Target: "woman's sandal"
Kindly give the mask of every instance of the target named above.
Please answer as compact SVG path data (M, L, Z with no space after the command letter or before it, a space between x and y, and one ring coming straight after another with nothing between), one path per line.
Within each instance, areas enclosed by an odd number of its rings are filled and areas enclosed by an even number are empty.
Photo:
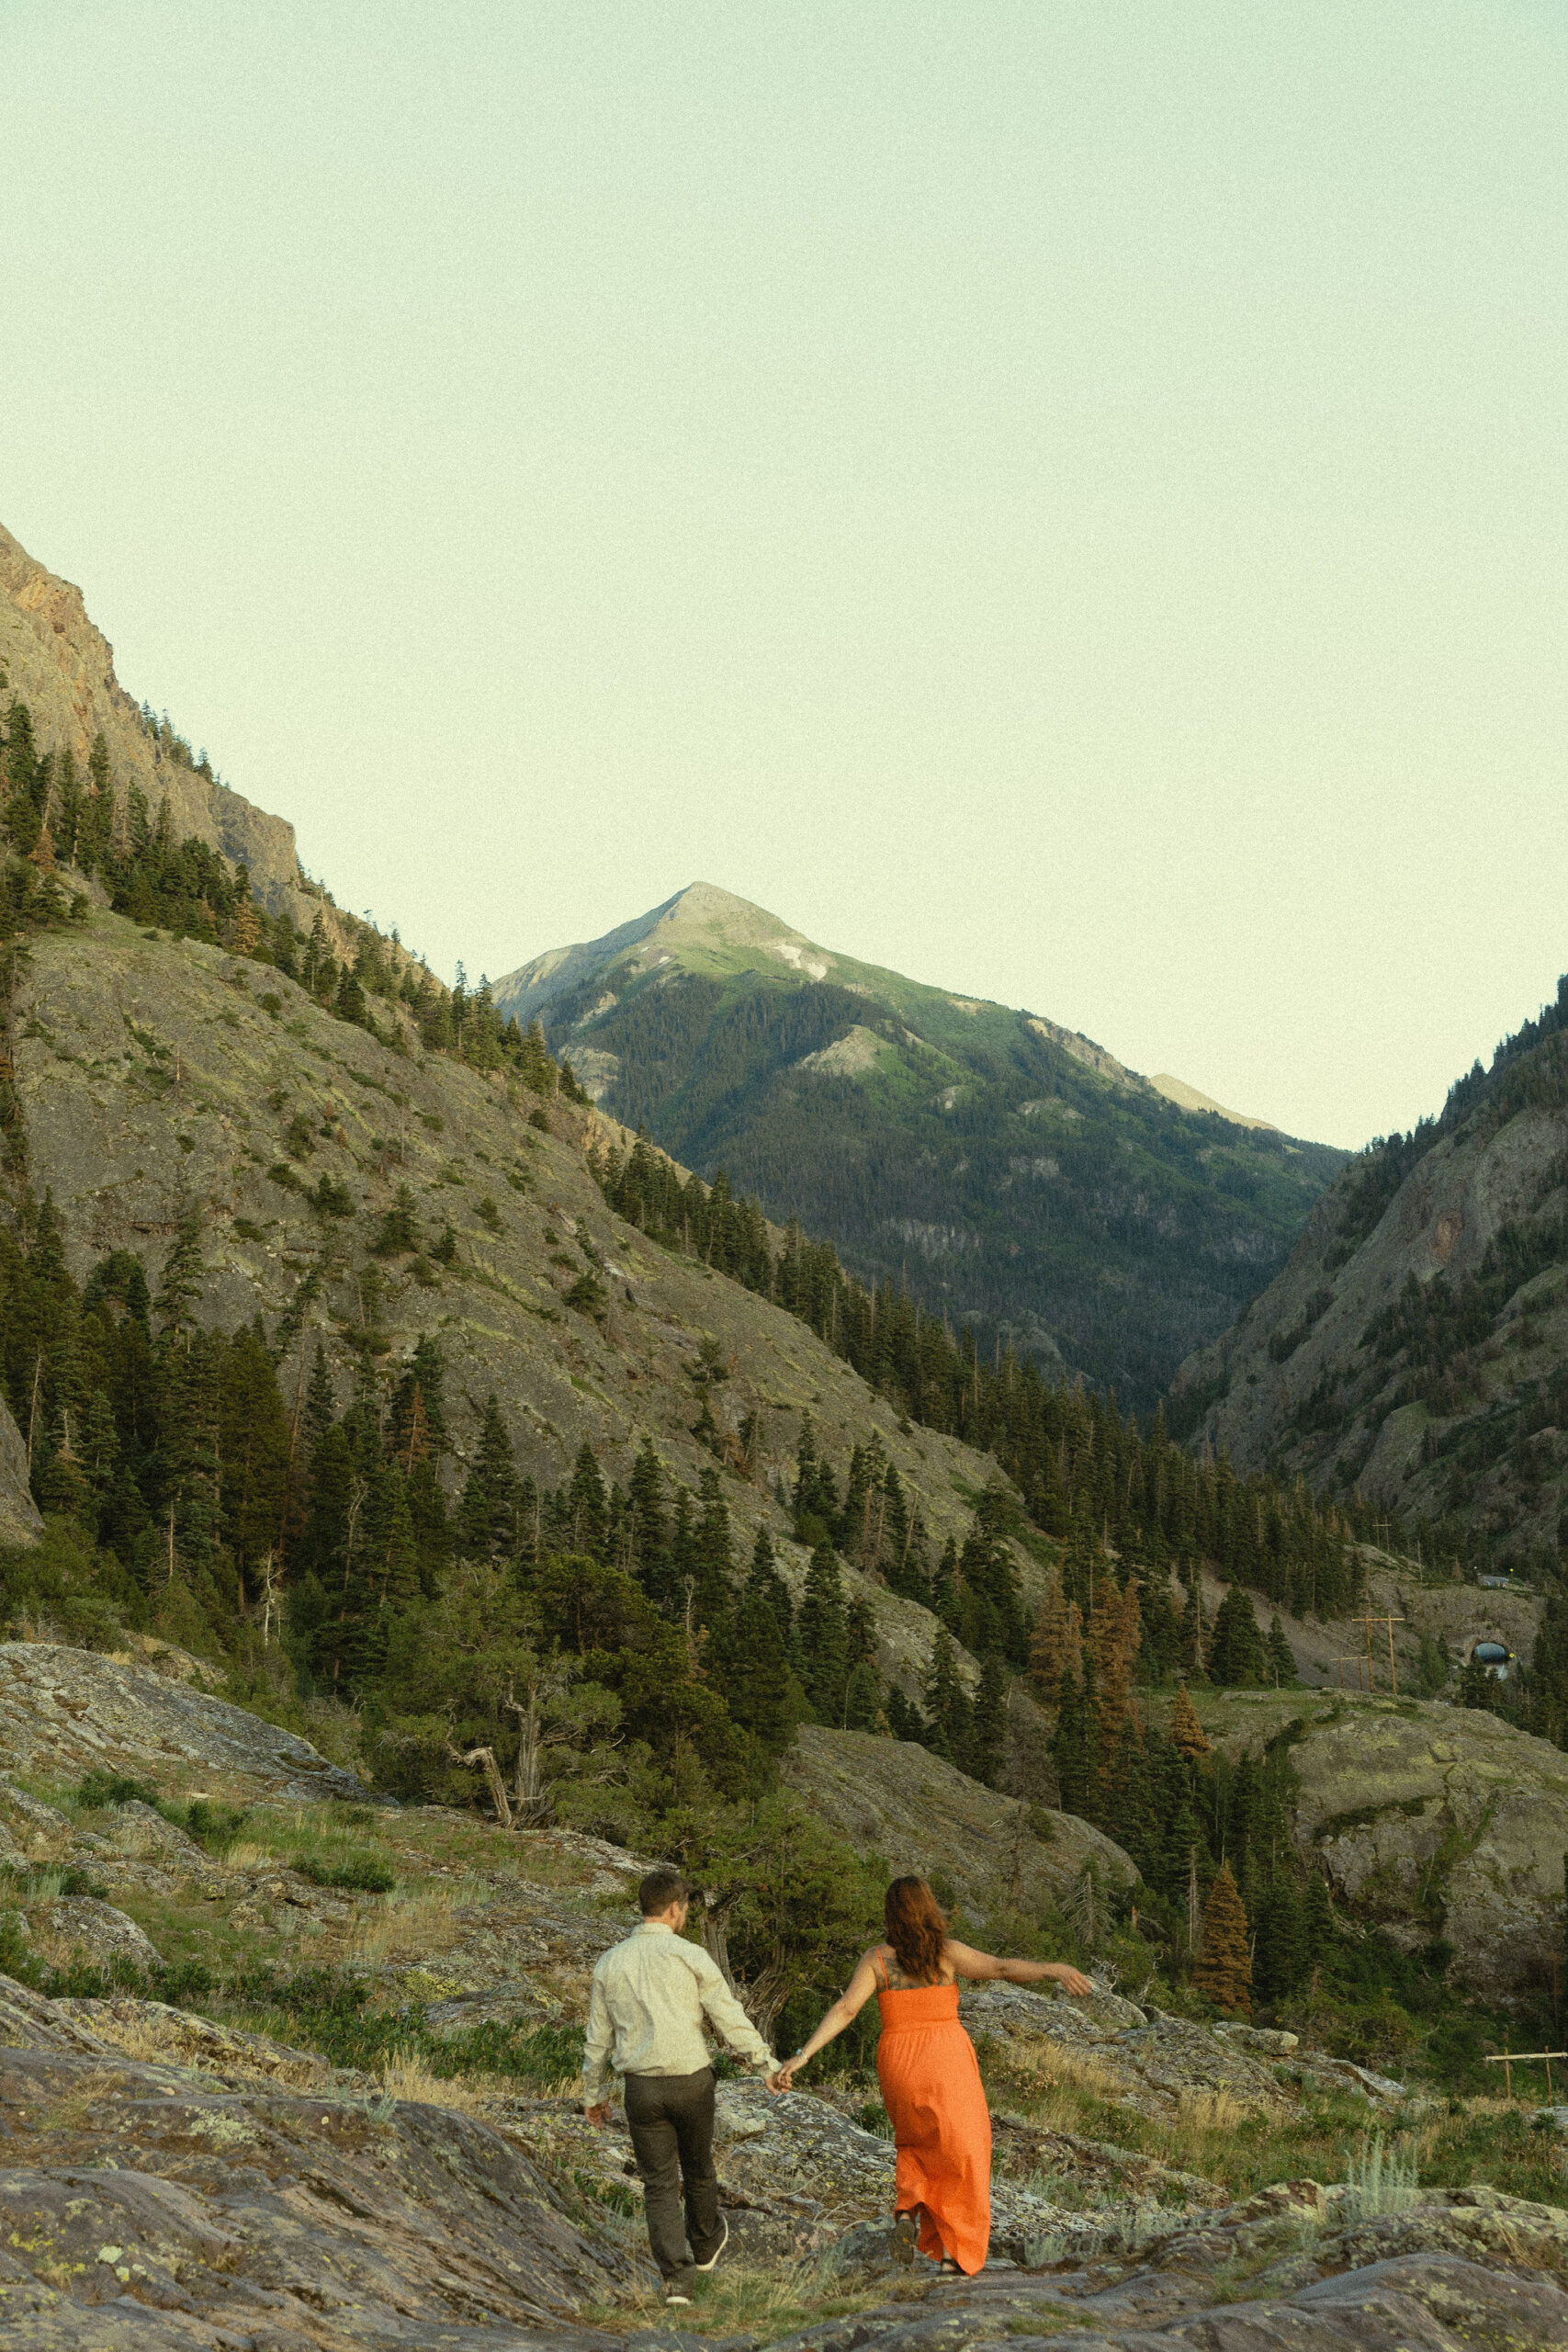
M961 2267L952 2256L944 2256L940 2265L941 2275L964 2276Z
M919 2216L914 2211L897 2212L892 2235L892 2252L895 2262L904 2267L911 2267L918 2242Z

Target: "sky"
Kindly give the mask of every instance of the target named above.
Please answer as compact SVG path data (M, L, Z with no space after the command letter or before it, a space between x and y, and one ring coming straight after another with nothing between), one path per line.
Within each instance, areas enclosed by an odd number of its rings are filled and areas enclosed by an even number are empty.
M36 558L81 584L130 691L168 713L238 790L294 821L307 868L451 972L499 975L548 946L599 934L701 877L759 902L828 947L1044 1014L1292 1132L1352 1147L1438 1108L1450 1081L1551 994L1568 956L1564 660L1568 11L1543 5L172 5L0 0L6 162L0 195L0 517Z

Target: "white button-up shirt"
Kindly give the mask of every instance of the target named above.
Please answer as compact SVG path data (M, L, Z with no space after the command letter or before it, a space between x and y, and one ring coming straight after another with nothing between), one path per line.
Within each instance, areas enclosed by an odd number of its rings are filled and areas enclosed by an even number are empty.
M700 1945L683 1939L664 1921L644 1920L631 1935L602 1956L593 1971L584 2055L585 2098L595 2103L608 2063L617 2074L678 2075L697 2072L710 2064L704 2020L735 2054L771 2073L778 2062L729 1989L716 1963Z

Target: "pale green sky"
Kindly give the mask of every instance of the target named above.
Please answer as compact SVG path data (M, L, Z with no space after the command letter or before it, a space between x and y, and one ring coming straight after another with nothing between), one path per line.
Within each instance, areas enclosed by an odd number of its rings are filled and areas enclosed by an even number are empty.
M1564 487L1568 19L1560 5L688 6L0 4L6 161L0 193L0 520L85 590L131 690L166 707L242 791L294 819L310 868L449 968L498 973L547 945L604 931L700 876L761 902L828 945L1081 1026L1140 1069L1171 1069L1235 1106L1342 1143L1413 1120L1568 967Z

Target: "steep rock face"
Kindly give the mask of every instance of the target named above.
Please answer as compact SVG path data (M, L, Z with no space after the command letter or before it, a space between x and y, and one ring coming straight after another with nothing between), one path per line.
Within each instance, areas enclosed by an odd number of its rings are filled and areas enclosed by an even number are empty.
M88 616L81 590L49 571L0 526L0 667L8 675L10 687L31 708L40 749L70 749L81 772L98 730L107 737L117 794L140 786L154 813L167 797L177 839L195 835L246 865L268 906L288 909L309 928L313 902L301 892L293 826L163 752L150 739L136 704L115 677L112 649Z
M1239 1469L1303 1473L1317 1489L1349 1484L1419 1520L1457 1513L1481 1547L1524 1557L1542 1541L1555 1549L1559 1516L1568 1499L1568 1033L1534 1024L1502 1048L1494 1072L1461 1082L1439 1120L1353 1160L1313 1209L1289 1262L1223 1337L1188 1357L1174 1384L1172 1426L1228 1453Z
M536 1014L605 1109L701 1171L719 1167L780 1219L797 1213L810 1233L830 1238L860 1276L904 1283L927 1308L971 1323L984 1350L997 1338L1114 1385L1122 1399L1149 1406L1196 1340L1219 1329L1280 1261L1341 1154L1230 1118L1189 1088L1186 1105L1085 1036L1027 1012L962 997L817 944L765 910L703 882L598 940L548 952L495 983L497 1004L525 1021Z
M1201 1707L1210 1736L1224 1753L1259 1752L1274 1736L1291 1727L1290 1761L1297 1779L1294 1832L1303 1856L1325 1870L1337 1897L1353 1917L1380 1928L1409 1950L1441 1940L1452 1946L1455 1982L1488 1996L1509 1996L1540 1982L1550 1964L1562 1906L1562 1855L1568 1849L1568 1754L1486 1713L1441 1702L1297 1693L1205 1696Z
M1041 1806L1028 1808L981 1785L919 1745L817 1726L803 1726L782 1768L786 1781L816 1815L861 1852L879 1856L891 1874L939 1872L950 1879L975 1919L983 1919L986 1905L1005 1903L1020 1907L1066 1898L1089 1863L1109 1886L1133 1885L1138 1874L1129 1857L1111 1839L1081 1819Z
M28 1544L42 1532L42 1521L29 1491L28 1450L7 1404L0 1396L0 1544Z

